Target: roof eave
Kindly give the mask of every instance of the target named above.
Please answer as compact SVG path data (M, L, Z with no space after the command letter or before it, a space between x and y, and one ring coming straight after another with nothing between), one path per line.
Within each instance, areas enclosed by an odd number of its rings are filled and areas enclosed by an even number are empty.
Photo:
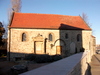
M23 29L48 29L61 30L92 30L90 29L66 29L54 28L39 28L27 27L8 27L10 28Z

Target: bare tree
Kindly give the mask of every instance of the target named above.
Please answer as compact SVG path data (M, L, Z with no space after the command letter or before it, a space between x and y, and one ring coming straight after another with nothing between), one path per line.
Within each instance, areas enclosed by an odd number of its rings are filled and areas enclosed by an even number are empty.
M81 16L83 19L87 24L87 25L91 27L91 25L90 25L88 17L86 13L82 13L82 16Z
M91 28L92 26L89 22L89 21L88 17L86 13L82 13L82 16L81 16L88 26ZM95 30L92 29L92 34L95 34Z
M11 0L12 6L12 10L15 12L20 12L21 10L21 0Z
M8 10L7 16L8 14L8 23L10 23L12 16L13 11L12 11L10 7Z
M9 23L10 23L12 16L13 12L20 12L21 10L21 0L11 0L11 6L8 10L8 19Z
M8 30L7 25L3 20L2 22L3 28L5 29L5 33L3 34L3 38L6 39L7 37L7 32Z
M5 30L2 23L0 21L0 46L3 45L2 38L2 37L5 32Z

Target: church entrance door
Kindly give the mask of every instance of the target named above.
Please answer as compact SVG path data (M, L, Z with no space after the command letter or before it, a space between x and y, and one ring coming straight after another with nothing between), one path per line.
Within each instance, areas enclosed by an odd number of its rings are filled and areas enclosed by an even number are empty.
M36 54L42 54L42 52L43 42L35 42L35 50Z
M56 46L56 54L57 54L61 55L62 51L62 46Z

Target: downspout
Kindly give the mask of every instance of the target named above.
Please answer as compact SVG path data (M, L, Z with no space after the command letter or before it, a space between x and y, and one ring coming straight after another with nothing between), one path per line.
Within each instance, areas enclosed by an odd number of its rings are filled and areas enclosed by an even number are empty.
M45 38L44 43L44 52L46 55L46 50L47 38Z
M9 37L8 42L9 45L8 50L8 59L10 62L10 52L11 40L11 27L9 26L11 26L14 15L14 12L12 12L11 20L10 20L8 28L8 39Z

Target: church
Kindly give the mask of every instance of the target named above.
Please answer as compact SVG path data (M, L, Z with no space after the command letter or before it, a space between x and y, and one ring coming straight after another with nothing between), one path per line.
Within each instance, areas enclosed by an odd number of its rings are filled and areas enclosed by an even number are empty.
M94 50L94 48L92 48L92 46L94 42L93 39L96 38L92 36L92 30L85 22L81 17L82 16L72 16L64 15L50 14L46 14L28 13L20 13L14 12L12 16L12 18L10 24L8 28L8 48L7 46L8 58L11 60L16 60L17 57L21 57L22 58L26 56L28 54L43 54L54 55L58 54L64 56L71 54L77 53L82 51L82 49L87 50Z

